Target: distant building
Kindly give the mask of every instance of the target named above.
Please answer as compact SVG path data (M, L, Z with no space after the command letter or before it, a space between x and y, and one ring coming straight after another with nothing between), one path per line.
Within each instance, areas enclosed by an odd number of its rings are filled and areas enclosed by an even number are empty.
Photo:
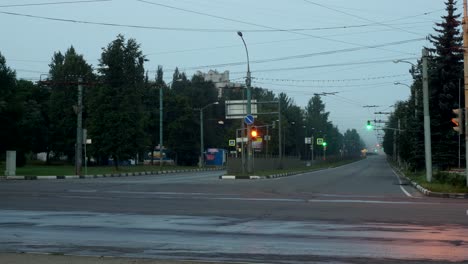
M234 83L230 82L229 77L229 71L225 71L222 73L217 72L219 71L214 70L210 70L206 73L199 71L195 74L201 76L206 80L204 81L209 81L213 82L215 86L218 90L218 98L222 96L223 94L223 89L230 88L239 88L243 86L242 84L238 83Z

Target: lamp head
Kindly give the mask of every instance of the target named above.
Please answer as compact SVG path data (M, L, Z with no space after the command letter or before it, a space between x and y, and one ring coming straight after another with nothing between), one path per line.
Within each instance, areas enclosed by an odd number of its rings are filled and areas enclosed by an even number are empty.
M237 34L241 37L243 37L243 35L241 31L238 31Z

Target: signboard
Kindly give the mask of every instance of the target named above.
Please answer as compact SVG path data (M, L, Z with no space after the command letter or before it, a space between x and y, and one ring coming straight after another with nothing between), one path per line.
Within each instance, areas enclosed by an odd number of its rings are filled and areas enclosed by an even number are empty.
M316 144L319 145L323 145L324 139L322 138L317 138Z
M232 147L236 146L236 140L232 139L230 139L229 142L229 146Z
M263 141L262 138L256 138L256 139L252 141L252 148L255 149L262 149L262 145Z
M269 135L265 135L264 138L265 141L271 141L271 136Z
M311 144L312 142L312 138L310 137L306 137L305 140L305 144Z
M249 114L250 115L246 115L244 118L244 120L245 124L250 125L252 125L254 123L254 119L253 115Z
M226 108L226 119L244 119L244 118L247 114L247 100L228 100L225 102ZM251 100L251 112L256 118L257 110L257 101L255 100Z
M248 142L248 138L246 137L242 138L238 137L240 138L236 138L236 142L239 143L244 142L244 143Z

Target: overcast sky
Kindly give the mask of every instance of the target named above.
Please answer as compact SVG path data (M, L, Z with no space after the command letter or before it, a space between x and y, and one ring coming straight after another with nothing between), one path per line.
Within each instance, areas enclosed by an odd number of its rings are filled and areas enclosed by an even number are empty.
M288 0L146 0L118 0L95 2L64 0L0 0L0 33L2 37L0 52L6 57L8 66L16 70L19 78L37 80L41 73L47 73L50 60L55 51L64 51L72 45L96 68L102 49L120 33L127 38L135 38L140 44L149 61L145 65L153 76L158 64L164 67L166 81L170 80L176 66L190 76L198 70L207 71L211 69L231 72L231 79L242 83L246 68L244 47L236 31L241 30L249 48L253 85L269 89L276 93L285 92L300 106L305 106L313 93L340 92L335 95L323 97L332 122L339 127L341 132L351 128L356 128L368 144L376 144L376 134L365 129L366 121L370 119L384 119L386 116L374 116L375 111L392 111L391 105L400 100L406 100L410 94L407 86L395 86L394 82L411 83L408 64L393 64L394 59L407 59L413 62L420 56L423 46L431 46L425 37L433 33L434 23L442 21L440 17L446 14L444 0ZM58 19L127 25L138 27L112 26L69 22L39 18L36 16ZM39 3L63 2L55 5L38 5ZM365 105L378 105L380 108L364 108ZM33 6L10 6L8 5L37 4ZM458 7L461 13L463 3L459 0Z

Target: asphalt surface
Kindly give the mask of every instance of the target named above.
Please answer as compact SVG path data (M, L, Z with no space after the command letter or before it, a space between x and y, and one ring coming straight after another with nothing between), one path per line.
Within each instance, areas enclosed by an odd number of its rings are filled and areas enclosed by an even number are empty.
M468 261L468 201L425 197L397 177L382 157L371 157L361 161L336 168L283 178L264 180L219 180L218 176L225 172L205 172L133 177L71 180L0 181L0 252L48 252L78 255L133 257L170 260L229 261L268 263L440 263Z

